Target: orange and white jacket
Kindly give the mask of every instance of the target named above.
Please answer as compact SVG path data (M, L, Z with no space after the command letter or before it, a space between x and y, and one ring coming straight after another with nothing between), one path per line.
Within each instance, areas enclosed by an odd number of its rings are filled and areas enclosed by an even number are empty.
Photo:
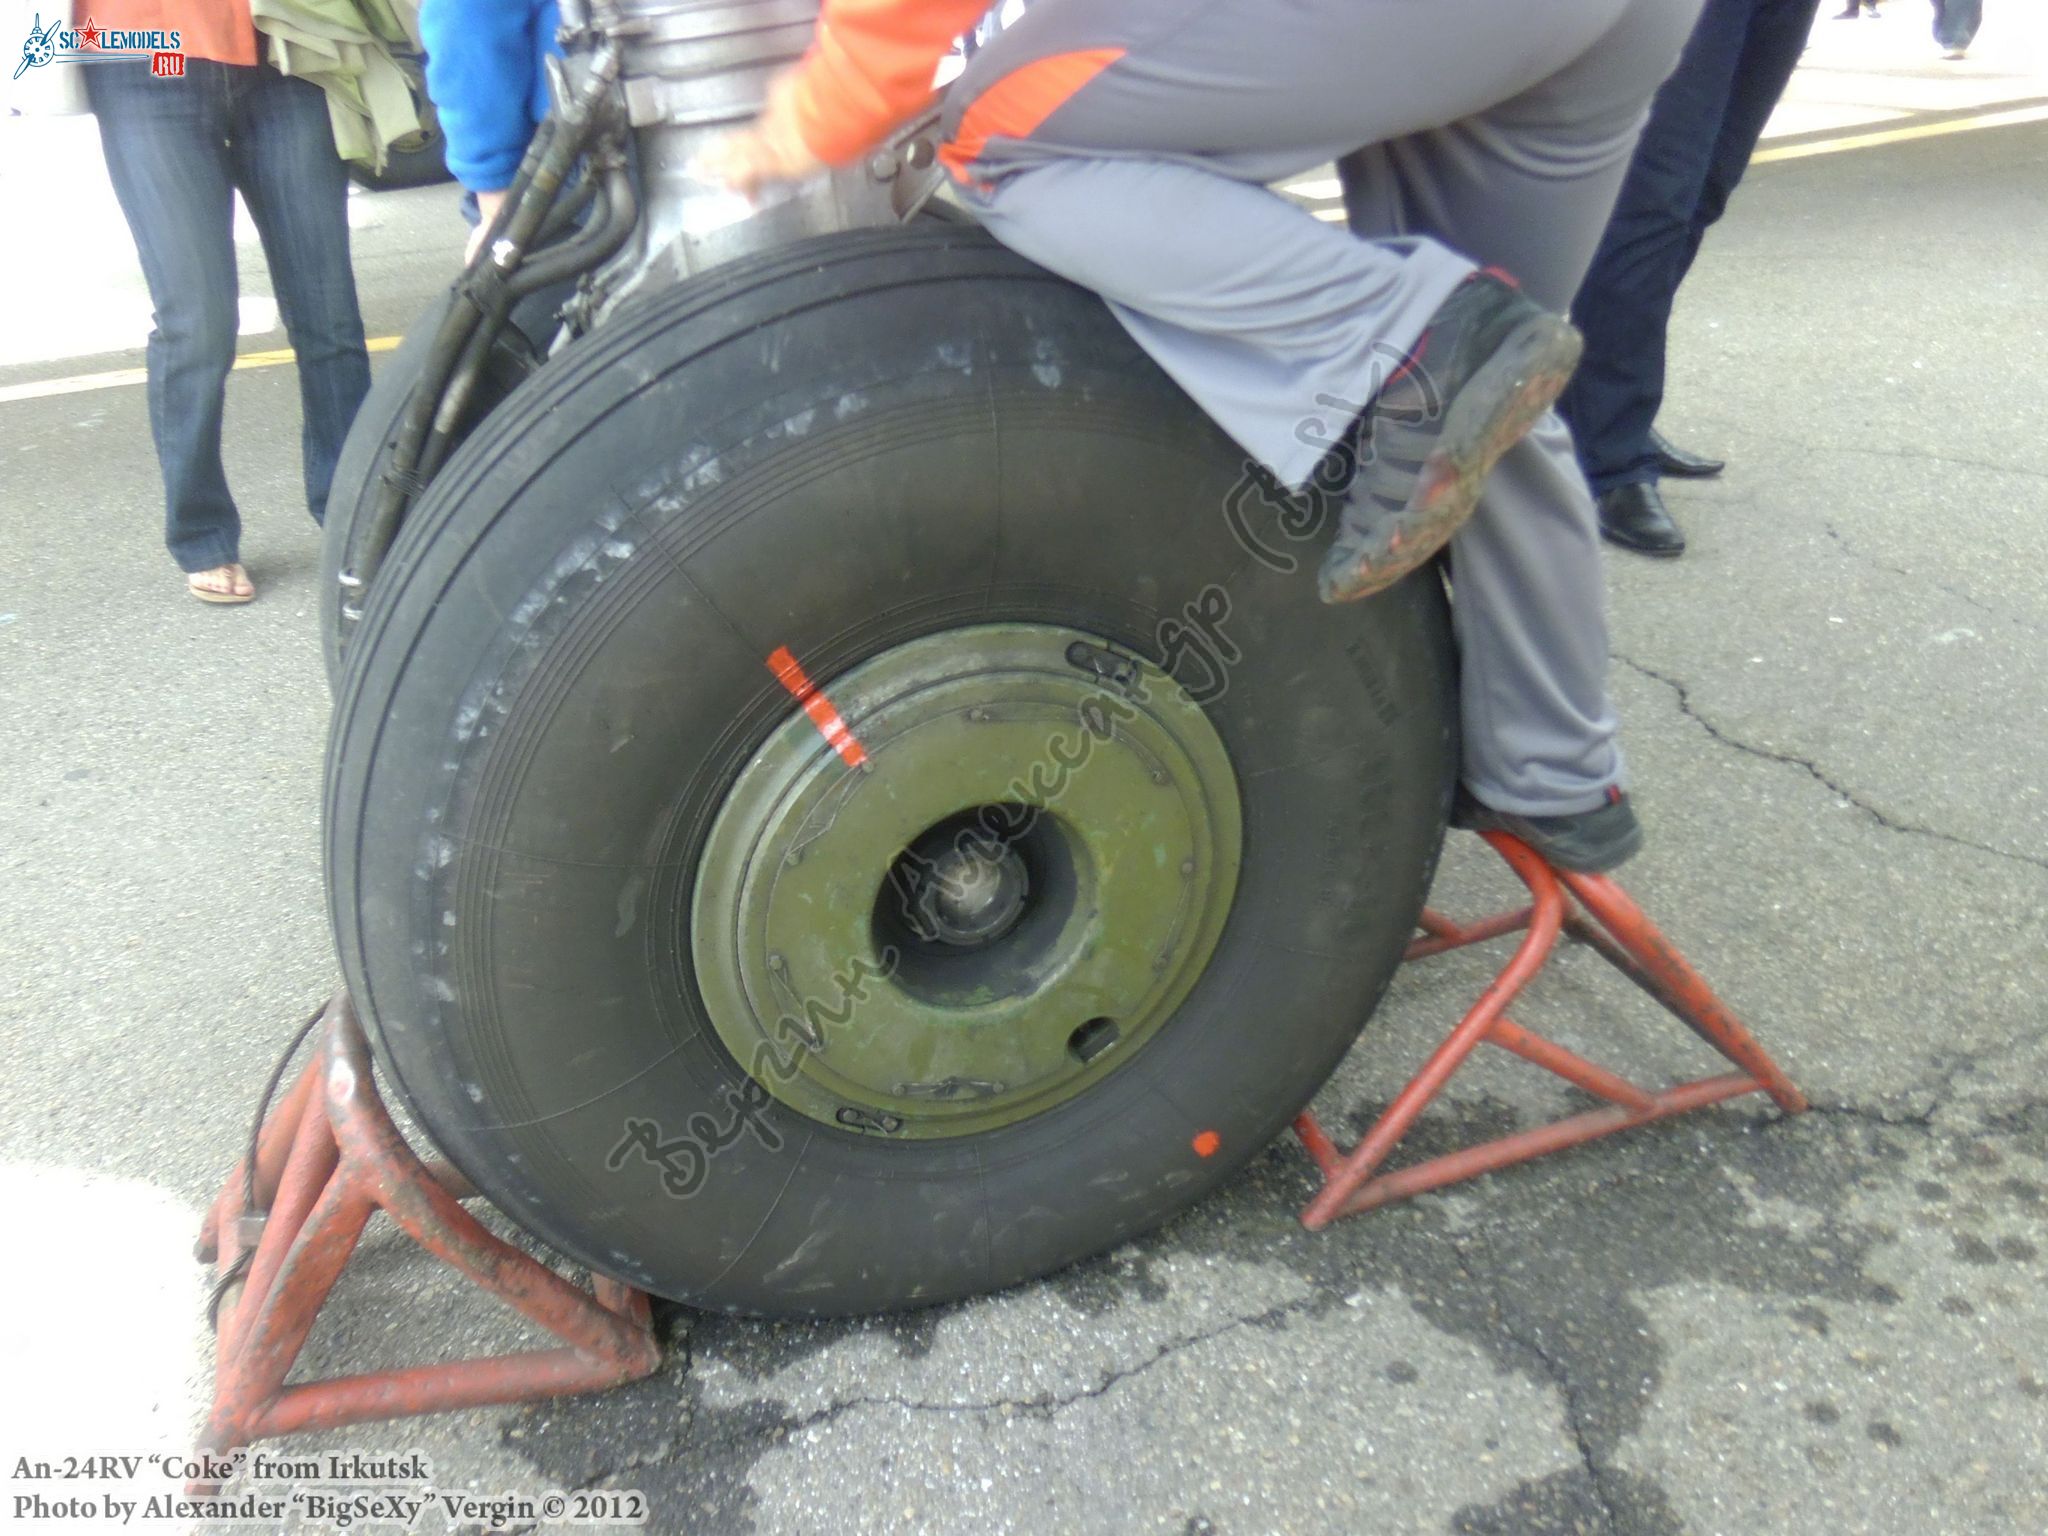
M937 66L956 38L972 28L989 9L990 0L824 0L814 42L790 82L790 100L799 133L812 152L829 165L849 164L934 100L933 82Z

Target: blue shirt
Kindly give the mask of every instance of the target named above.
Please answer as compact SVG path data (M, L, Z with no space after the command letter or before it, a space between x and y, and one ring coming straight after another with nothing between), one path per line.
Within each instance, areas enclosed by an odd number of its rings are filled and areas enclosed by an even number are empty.
M427 54L427 87L446 140L446 162L449 170L470 192L500 191L510 184L535 129L550 107L544 60L559 51L555 36L558 24L556 0L422 0L420 29Z

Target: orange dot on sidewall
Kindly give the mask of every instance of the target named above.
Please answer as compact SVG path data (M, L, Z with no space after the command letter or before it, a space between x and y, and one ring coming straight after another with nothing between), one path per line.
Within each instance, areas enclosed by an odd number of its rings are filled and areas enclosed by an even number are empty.
M1214 1130L1204 1130L1193 1137L1191 1145L1198 1156L1205 1158L1212 1156L1219 1148L1221 1143L1220 1137Z

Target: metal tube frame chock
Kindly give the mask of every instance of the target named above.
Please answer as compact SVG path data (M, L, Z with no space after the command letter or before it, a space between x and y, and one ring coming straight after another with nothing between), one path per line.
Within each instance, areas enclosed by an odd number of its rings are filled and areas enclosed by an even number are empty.
M1323 1186L1301 1213L1302 1225L1318 1231L1336 1219L1601 1137L1750 1093L1765 1092L1789 1115L1808 1107L1802 1094L1678 951L1610 877L1555 870L1521 841L1496 831L1481 834L1528 888L1532 904L1464 926L1426 908L1403 959L1413 961L1521 931L1526 936L1500 973L1353 1150L1341 1153L1310 1111L1296 1118L1294 1130L1322 1174ZM1648 1091L1507 1018L1508 1007L1549 960L1561 934L1590 947L1740 1070ZM1491 1043L1566 1079L1607 1106L1389 1172L1380 1171L1389 1154L1481 1042Z
M237 1166L205 1221L196 1252L219 1273L215 1394L199 1450L219 1455L264 1438L382 1419L600 1390L648 1376L661 1359L646 1294L600 1275L588 1292L491 1232L461 1204L476 1193L449 1164L421 1160L403 1140L376 1090L367 1041L346 994L337 993L324 1009L314 1059L264 1120L252 1164ZM561 1341L560 1347L287 1384L287 1377L373 1213L381 1209L415 1243Z

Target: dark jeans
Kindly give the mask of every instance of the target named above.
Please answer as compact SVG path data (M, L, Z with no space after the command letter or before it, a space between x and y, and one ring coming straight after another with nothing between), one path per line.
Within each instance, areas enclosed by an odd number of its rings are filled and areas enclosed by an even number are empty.
M283 322L296 352L302 404L302 459L307 503L317 523L322 517L335 461L370 377L349 252L346 175L333 143L325 97L319 87L272 70L191 59L184 78L152 79L147 61L104 63L84 71L113 186L133 235L156 315L147 351L149 415L166 492L166 542L174 559L189 573L237 561L241 523L222 468L221 435L225 382L236 353L238 283L233 228L233 193L240 190L262 240Z
M1574 302L1572 317L1586 337L1585 355L1559 407L1572 428L1582 466L1595 493L1658 477L1648 438L1664 394L1666 329L1675 296L1709 226L1720 217L1799 58L1820 0L1708 0L1672 77L1660 88L1598 251Z
M1934 35L1938 44L1945 49L1966 48L1971 44L1981 23L1982 0L1933 0L1934 16Z

